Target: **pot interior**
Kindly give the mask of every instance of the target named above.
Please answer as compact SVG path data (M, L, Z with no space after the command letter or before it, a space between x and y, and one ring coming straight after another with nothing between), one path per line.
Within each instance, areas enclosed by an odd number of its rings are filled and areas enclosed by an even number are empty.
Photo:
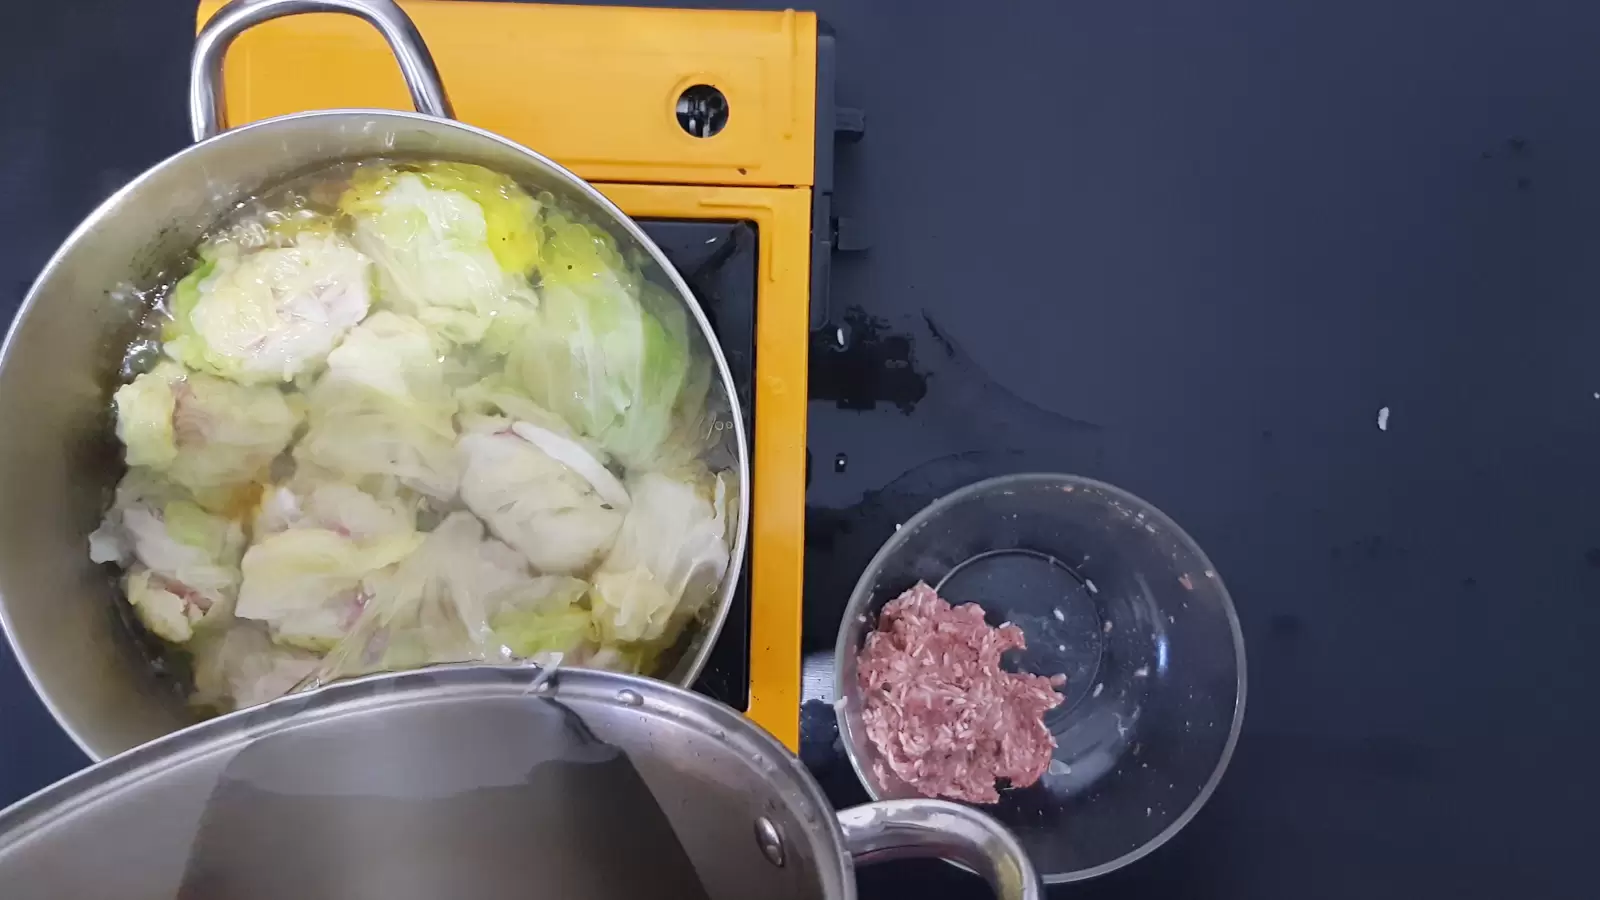
M683 875L673 863L686 857L703 895L710 898L851 896L838 836L825 800L793 755L734 712L688 692L642 678L572 670L559 673L549 691L530 693L528 670L475 667L378 676L286 698L197 726L87 770L0 814L0 872L17 897L283 896L275 879L291 878L295 897L506 896L506 883L536 894L579 898L637 895L625 886L646 877L659 887ZM783 864L775 865L758 834L779 835ZM677 837L672 848L651 840L653 822ZM635 778L653 801L640 804L628 780ZM603 753L575 736L579 731L606 745ZM602 759L620 749L626 762Z
M127 621L109 571L89 561L85 545L123 470L111 426L110 396L121 381L120 362L153 288L180 276L198 239L235 204L297 175L342 162L375 158L421 158L466 161L504 172L534 191L548 190L565 206L612 230L622 246L643 246L645 277L659 282L690 305L692 339L718 363L711 393L722 409L736 410L727 369L707 335L705 319L650 244L639 244L619 215L573 176L541 157L484 131L412 113L355 110L304 113L245 126L194 146L163 162L112 196L75 231L44 270L21 308L0 363L0 615L22 666L59 722L91 757L111 756L194 722L172 679L161 677L150 664L149 639ZM687 682L702 662L730 601L744 553L746 507L741 500L729 571L716 598L660 676ZM741 486L747 487L746 454L741 433L726 444L726 466L738 468Z

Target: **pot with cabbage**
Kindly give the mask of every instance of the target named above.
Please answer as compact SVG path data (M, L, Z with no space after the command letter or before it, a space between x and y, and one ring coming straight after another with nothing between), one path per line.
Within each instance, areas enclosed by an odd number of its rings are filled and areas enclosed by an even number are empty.
M745 433L730 375L704 315L683 282L637 225L581 179L532 150L453 120L426 47L390 0L260 0L225 6L197 38L189 97L196 144L141 175L89 215L48 264L25 300L0 358L0 613L16 656L58 721L92 757L120 752L196 720L344 677L445 663L552 663L643 673L686 685L698 674L730 604L745 544L749 489ZM348 109L295 114L223 131L221 60L236 34L269 18L306 11L351 12L378 28L395 52L419 113Z

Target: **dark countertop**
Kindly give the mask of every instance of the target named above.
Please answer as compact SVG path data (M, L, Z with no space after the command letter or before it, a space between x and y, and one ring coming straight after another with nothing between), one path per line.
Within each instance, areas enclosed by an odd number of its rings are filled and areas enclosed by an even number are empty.
M1065 469L1113 481L1164 508L1204 546L1233 591L1250 650L1250 704L1233 766L1207 808L1173 842L1131 868L1057 897L1588 897L1581 836L1600 777L1582 754L1600 732L1600 708L1588 691L1600 672L1588 640L1600 618L1600 324L1600 7L1558 0L1052 3L980 15L974 3L825 1L817 6L840 35L842 100L867 110L867 138L841 154L838 207L867 223L872 250L836 261L832 302L849 347L816 346L807 599L816 651L831 649L832 623L860 567L896 524L946 489L1002 470ZM0 301L13 305L57 242L110 189L183 144L182 97L193 4L96 2L31 6L29 23L3 30L0 81L14 89L0 137ZM82 763L7 663L0 677L0 801L11 800ZM941 866L895 865L862 874L869 895L970 889ZM824 762L822 776L839 796L850 789Z

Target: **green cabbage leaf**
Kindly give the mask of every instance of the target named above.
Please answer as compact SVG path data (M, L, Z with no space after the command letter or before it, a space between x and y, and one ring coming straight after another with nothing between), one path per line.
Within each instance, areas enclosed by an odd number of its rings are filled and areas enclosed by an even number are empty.
M576 430L629 468L652 464L661 445L670 437L686 385L704 395L709 382L694 371L685 311L680 302L655 285L643 282L635 268L620 256L611 237L602 230L548 210L546 218L548 236L540 263L540 303L532 324L519 331L508 352L507 375L516 386L538 405L559 415ZM697 406L699 401L691 398L686 405Z
M525 584L500 592L498 609L491 615L490 624L496 640L516 658L541 661L549 659L549 654L576 655L591 647L596 635L590 611L583 602L589 586L585 581L565 576L545 576L533 579Z
M117 414L117 433L125 444L127 464L158 470L176 484L188 489L205 506L220 510L230 506L239 490L265 479L269 467L290 442L303 416L294 399L272 385L243 385L204 373L187 372L174 363L164 362L118 390L114 398Z
M626 480L632 504L612 548L593 577L590 602L603 644L671 641L684 623L693 618L717 591L730 564L730 521L727 476L698 472L677 477L647 470Z
M381 303L391 310L409 314L455 344L477 344L498 320L518 320L530 313L536 298L527 280L541 254L540 205L510 178L468 163L434 163L365 167L357 171L339 203L340 211L355 223L355 243L378 262Z
M248 384L288 381L316 369L349 329L366 317L370 303L371 261L342 237L307 229L285 246L264 246L249 251L234 241L213 242L202 249L200 264L175 286L170 305L171 319L163 329L164 353L191 368Z

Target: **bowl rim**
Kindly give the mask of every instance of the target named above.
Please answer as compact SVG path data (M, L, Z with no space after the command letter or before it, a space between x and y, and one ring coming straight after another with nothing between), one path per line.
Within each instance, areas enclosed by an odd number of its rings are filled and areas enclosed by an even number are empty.
M1245 648L1241 624L1230 594L1219 571L1192 536L1156 506L1129 491L1096 479L1067 473L1025 472L990 477L967 485L939 497L908 519L886 540L862 572L843 611L835 641L833 687L840 742L860 784L873 802L883 799L865 772L861 742L866 739L851 729L843 713L843 701L851 687L841 683L846 655L854 656L860 648L846 645L852 622L862 614L872 590L869 579L914 531L951 507L971 497L1010 485L1055 482L1097 490L1140 508L1184 542L1215 577L1231 634L1236 661L1236 699L1228 735L1213 771L1187 808L1160 832L1137 847L1109 861L1088 868L1065 872L1044 872L1040 866L1041 879L1049 885L1081 881L1107 874L1145 857L1169 841L1193 819L1215 791L1227 769L1241 733L1246 701L1247 680Z

